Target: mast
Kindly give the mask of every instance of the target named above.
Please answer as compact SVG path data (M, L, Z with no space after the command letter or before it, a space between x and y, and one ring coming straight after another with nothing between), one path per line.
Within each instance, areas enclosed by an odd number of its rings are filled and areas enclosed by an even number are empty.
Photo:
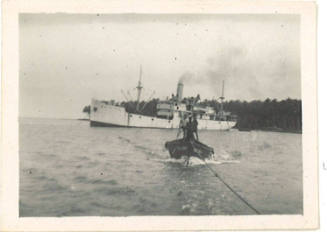
M224 94L224 81L223 79L222 86L222 94L220 98L219 96L220 102L220 108L219 113L220 117L223 117L223 108Z
M142 89L143 87L141 82L142 72L142 66L140 66L140 72L138 84L136 88L137 90L137 101L136 110L138 113L139 109L139 105Z

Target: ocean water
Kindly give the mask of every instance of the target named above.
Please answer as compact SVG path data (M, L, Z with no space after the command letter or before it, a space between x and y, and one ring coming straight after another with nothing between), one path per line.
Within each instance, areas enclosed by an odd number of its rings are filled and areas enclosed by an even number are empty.
M186 167L183 162L170 159L168 153L164 148L164 142L176 138L176 130L162 129L98 128L90 128L88 121L48 119L34 119L22 118L20 122L20 172L19 211L21 217L48 216L62 217L67 216L122 216L145 215L252 215L256 213L228 188L215 174L219 175L236 193L261 214L302 214L302 155L301 134L254 131L248 132L232 131L199 131L199 137L202 142L215 148L215 159L205 162L192 157L190 166Z

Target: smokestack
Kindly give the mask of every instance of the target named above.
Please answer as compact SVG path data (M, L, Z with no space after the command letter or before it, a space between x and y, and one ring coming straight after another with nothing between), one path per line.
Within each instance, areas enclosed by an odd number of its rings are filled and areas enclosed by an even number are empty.
M179 81L177 87L177 91L176 96L177 94L177 100L180 102L182 100L183 96L183 85L182 81Z

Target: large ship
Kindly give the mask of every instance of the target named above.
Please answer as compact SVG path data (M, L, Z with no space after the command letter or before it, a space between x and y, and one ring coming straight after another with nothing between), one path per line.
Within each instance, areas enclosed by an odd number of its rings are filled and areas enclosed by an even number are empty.
M180 120L187 115L191 114L197 118L198 124L198 129L209 130L228 130L235 126L236 122L236 117L227 112L223 111L223 102L224 98L223 94L224 88L224 83L222 89L222 95L220 98L220 108L217 113L214 108L206 106L205 108L198 103L199 98L183 99L183 91L184 85L182 81L178 82L177 87L176 96L172 95L173 98L158 102L156 106L156 116L149 116L142 114L139 108L139 105L141 93L143 87L141 81L141 74L140 79L136 88L137 90L137 103L135 112L128 112L124 106L118 105L111 102L94 99L92 99L90 109L90 126L117 127L144 128L161 128L170 129L179 128Z

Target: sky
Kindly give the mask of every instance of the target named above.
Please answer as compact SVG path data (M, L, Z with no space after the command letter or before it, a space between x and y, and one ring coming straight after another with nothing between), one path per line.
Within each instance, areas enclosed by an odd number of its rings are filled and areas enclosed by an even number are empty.
M19 82L19 117L78 118L83 117L82 108L91 103L91 98L121 101L126 100L120 90L131 92L129 98L136 99L136 86L139 78L140 66L142 66L142 81L144 88L141 99L148 100L155 90L153 97L163 99L175 92L179 80L184 82L184 96L195 96L200 93L201 99L216 99L221 95L222 81L226 81L224 93L226 100L263 100L267 98L280 100L288 98L301 99L300 40L300 17L296 15L210 15L192 14L160 15L130 14L21 14L19 22L19 45L20 59Z

